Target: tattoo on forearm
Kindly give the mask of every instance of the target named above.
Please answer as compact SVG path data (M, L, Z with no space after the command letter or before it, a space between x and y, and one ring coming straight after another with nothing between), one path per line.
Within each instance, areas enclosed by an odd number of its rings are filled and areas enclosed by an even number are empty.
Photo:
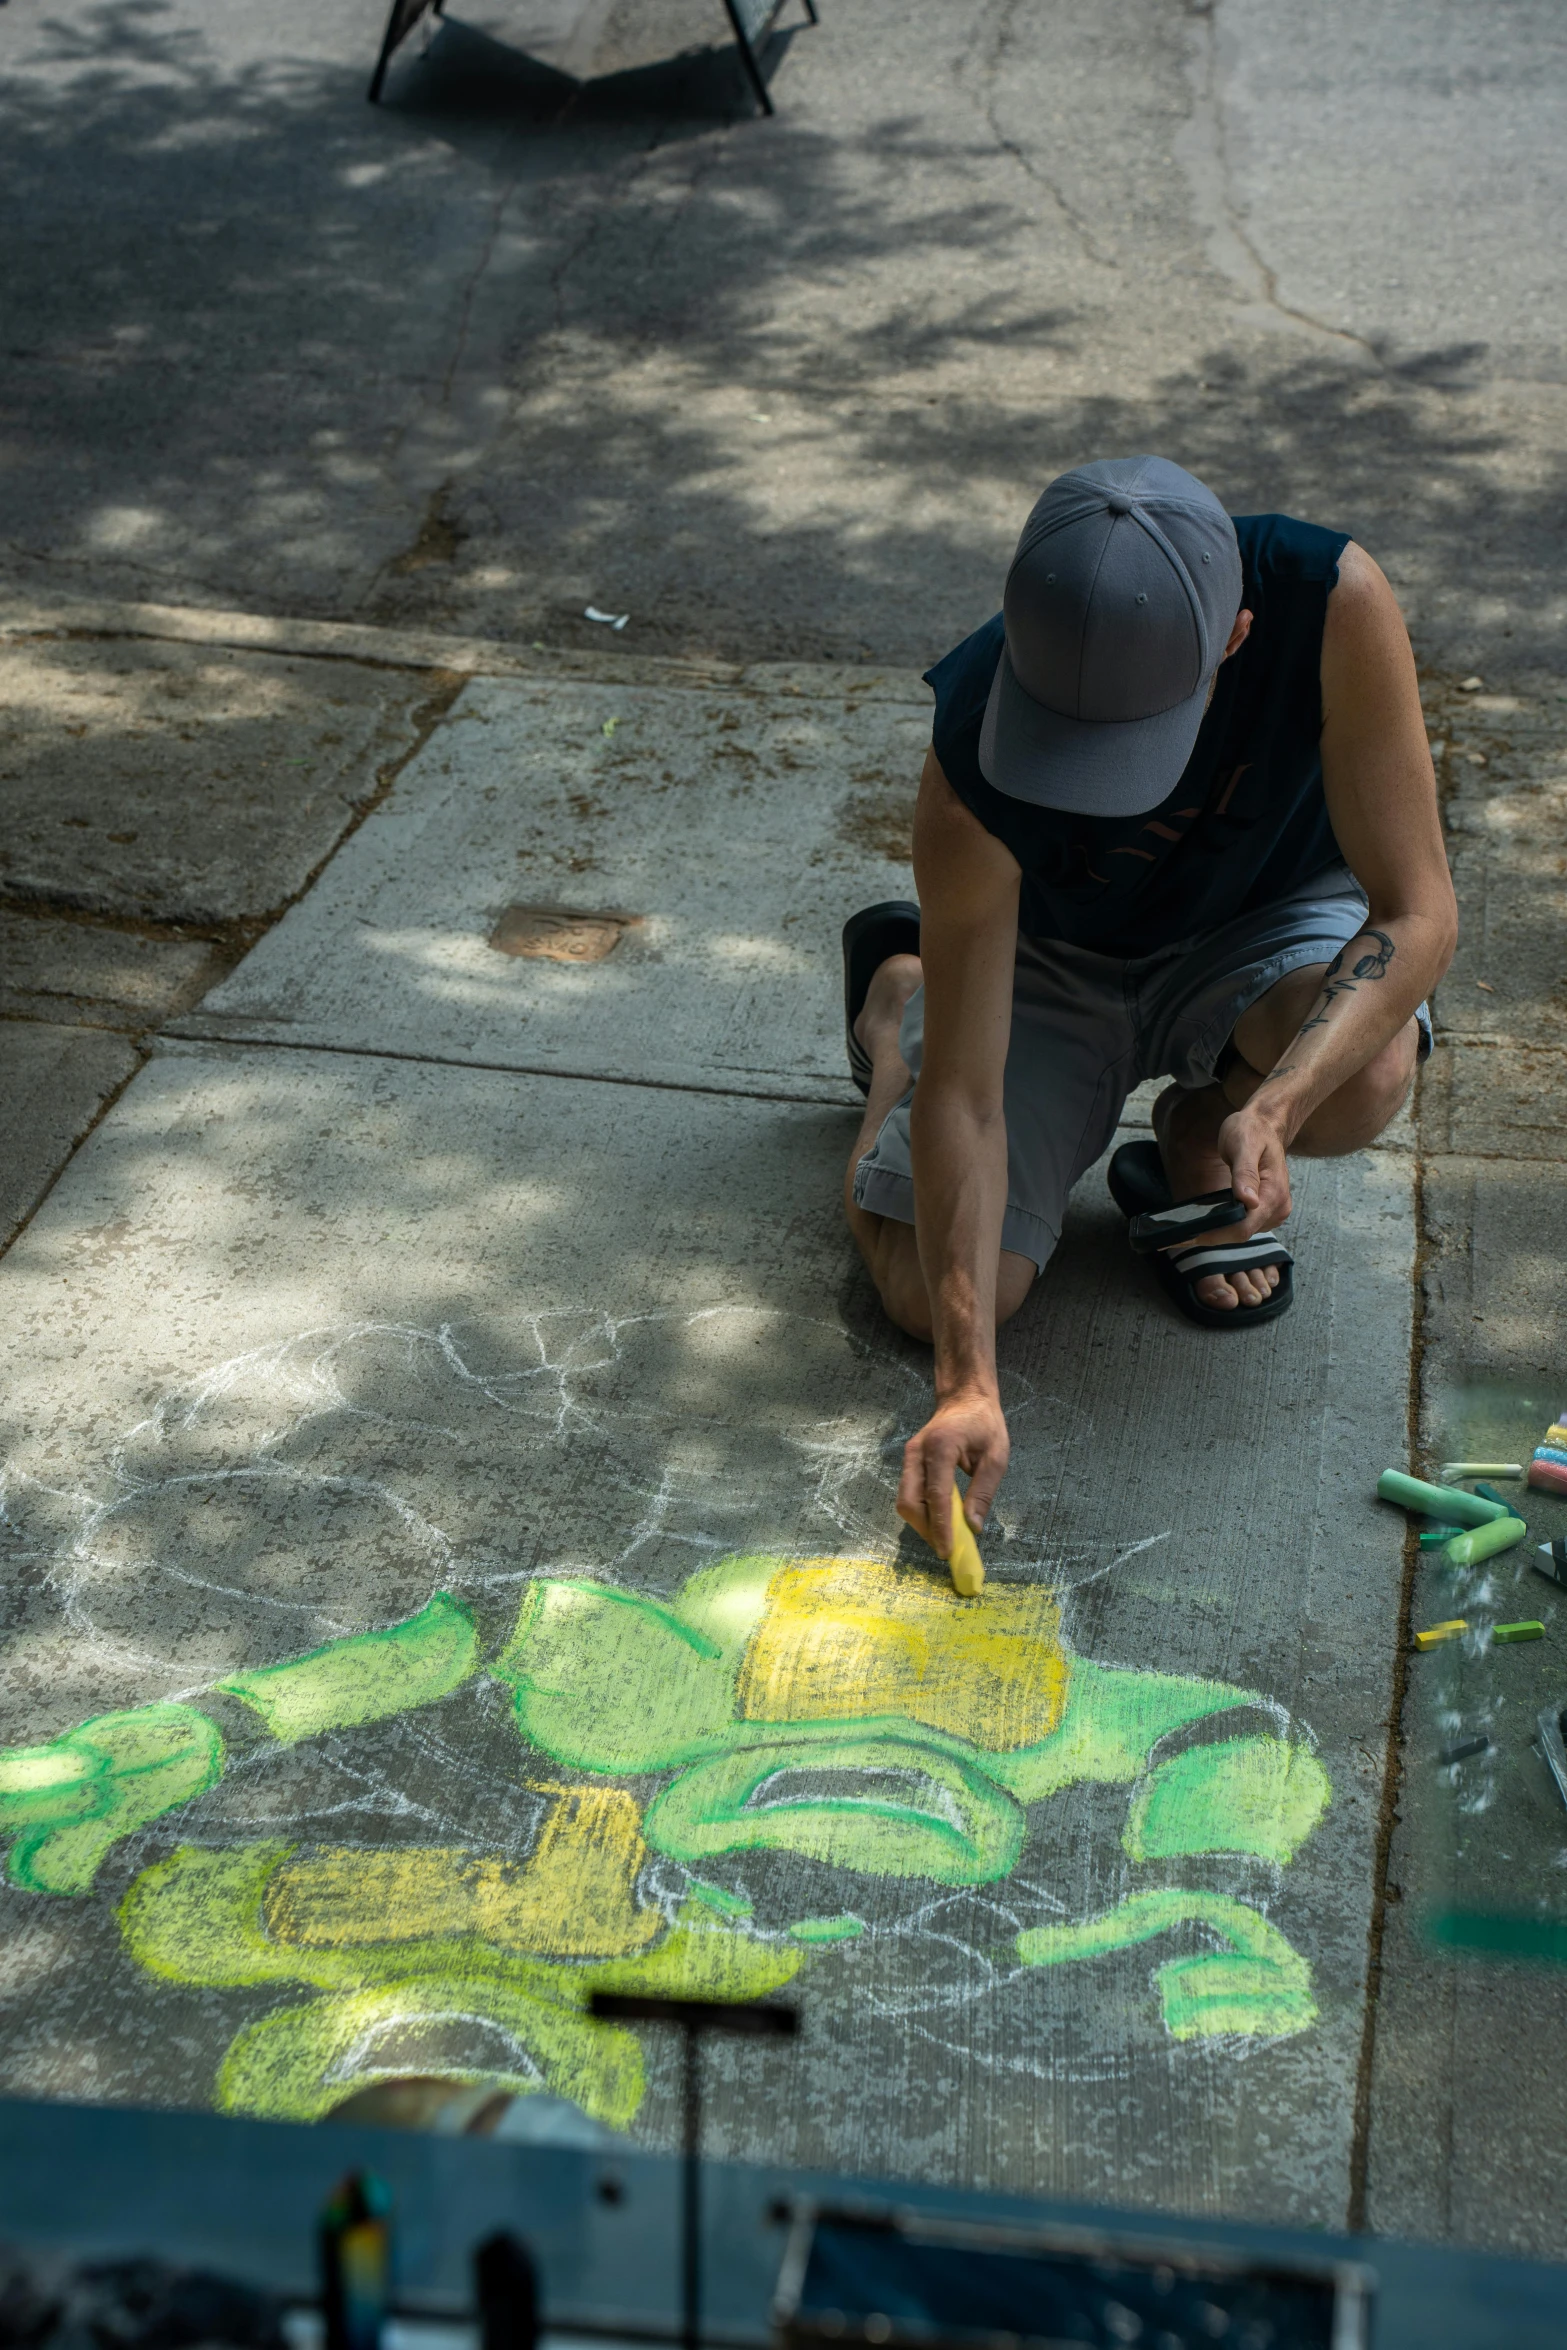
M1353 995L1359 982L1380 980L1385 977L1395 952L1394 943L1386 933L1370 927L1359 936L1377 941L1376 951L1360 954L1347 975L1343 970L1348 948L1341 949L1327 969L1318 1006L1303 1024L1301 1034L1326 1025L1336 1002L1342 995Z

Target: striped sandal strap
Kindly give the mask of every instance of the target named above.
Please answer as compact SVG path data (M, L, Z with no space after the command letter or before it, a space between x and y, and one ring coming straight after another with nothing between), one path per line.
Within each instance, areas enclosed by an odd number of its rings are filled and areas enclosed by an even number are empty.
M1275 1232L1260 1231L1243 1240L1232 1243L1190 1244L1164 1251L1168 1260L1185 1278L1196 1279L1212 1274L1257 1270L1269 1266L1291 1266L1294 1261L1292 1253Z

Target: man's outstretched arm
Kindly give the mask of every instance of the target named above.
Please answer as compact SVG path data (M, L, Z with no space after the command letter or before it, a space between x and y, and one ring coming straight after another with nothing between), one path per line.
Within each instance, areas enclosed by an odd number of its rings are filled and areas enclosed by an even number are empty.
M1313 1112L1396 1038L1447 967L1457 936L1456 906L1442 838L1435 782L1411 645L1394 593L1376 563L1352 542L1341 557L1339 579L1328 600L1322 658L1322 759L1325 800L1340 850L1369 899L1366 927L1336 956L1300 1030L1248 1101L1221 1126L1216 1146L1232 1167L1234 1189L1254 1210L1245 1223L1222 1234L1227 1242L1283 1220L1291 1205L1285 1152Z
M913 862L921 907L920 948L925 994L923 1059L912 1105L910 1131L919 1257L932 1316L936 1411L906 1447L898 1512L945 1554L950 1548L950 1495L956 1467L972 1476L965 1514L980 1527L1007 1466L1009 1447L995 1369L996 1282L1007 1193L1007 1152L1003 1084L1010 1030L1020 871L1010 852L981 826L952 790L933 751L927 755L916 811Z

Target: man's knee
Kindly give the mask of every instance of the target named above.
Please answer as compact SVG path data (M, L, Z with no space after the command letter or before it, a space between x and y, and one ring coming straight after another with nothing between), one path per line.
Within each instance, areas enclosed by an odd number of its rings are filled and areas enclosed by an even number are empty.
M1418 1057L1419 1024L1412 1018L1400 1034L1313 1111L1294 1139L1292 1148L1307 1155L1339 1155L1364 1147L1382 1133L1401 1108L1409 1092Z
M883 1229L871 1268L885 1313L906 1334L926 1344L933 1342L933 1320L913 1227L888 1222ZM996 1294L996 1323L998 1327L1012 1318L1028 1297L1038 1273L1032 1260L1005 1250L999 1259Z
M996 1299L996 1321L998 1328L1010 1320L1021 1307L1032 1290L1038 1271L1032 1259L1004 1250L999 1260Z
M878 1284L882 1305L890 1320L907 1335L925 1344L931 1344L934 1336L933 1320L923 1281L912 1283L892 1281Z
M883 1217L865 1257L885 1313L906 1334L927 1344L933 1339L933 1323L913 1226Z

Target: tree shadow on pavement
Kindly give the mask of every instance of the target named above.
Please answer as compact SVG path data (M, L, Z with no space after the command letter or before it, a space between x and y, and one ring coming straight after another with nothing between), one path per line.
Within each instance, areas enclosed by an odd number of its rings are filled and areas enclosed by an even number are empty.
M1 416L10 458L2 559L30 585L437 625L605 649L584 605L633 613L621 650L925 662L992 609L1018 522L1045 478L1091 451L1161 447L1208 476L1235 511L1277 506L1322 516L1363 537L1413 597L1456 574L1475 629L1513 627L1518 659L1545 656L1567 522L1567 467L1558 455L1517 462L1483 402L1479 353L1435 350L1394 369L1360 346L1243 326L1190 259L1197 296L1072 225L1033 163L956 105L934 34L878 82L876 42L849 17L795 44L777 119L756 121L721 49L577 82L479 27L446 26L375 110L364 105L368 23L315 28L303 12L247 31L244 55L179 10L111 2L39 27L5 97L0 192L30 228L0 260L0 303L17 326Z

